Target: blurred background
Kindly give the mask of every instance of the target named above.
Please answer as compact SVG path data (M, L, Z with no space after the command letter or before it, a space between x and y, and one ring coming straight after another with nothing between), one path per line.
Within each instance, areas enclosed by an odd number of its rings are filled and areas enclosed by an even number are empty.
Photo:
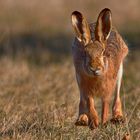
M31 1L26 0L22 1L23 0L1 0L0 3L0 50L1 56L6 54L16 57L20 55L20 57L28 57L28 59L32 59L41 63L47 63L48 59L53 57L55 57L57 53L60 57L55 60L59 61L63 56L68 56L70 53L70 49L73 36L74 36L72 27L71 26L71 15L72 11L77 10L81 11L87 18L89 22L95 22L99 13L103 8L107 7L112 10L113 18L113 24L119 31L126 40L130 48L134 48L135 47L139 48L140 44L139 38L140 34L140 9L139 11L140 4L140 0L120 0L116 1L108 0L101 1L95 0L79 0L75 2L75 0L68 1L64 0L30 0Z
M140 84L140 4L140 0L87 0L0 0L0 139L11 139L16 140L23 139L27 140L34 139L34 140L43 139L51 140L56 139L83 139L104 140L102 139L120 140L127 132L131 134L132 139L139 140L140 138ZM75 35L71 23L71 13L75 10L81 11L86 16L89 23L96 22L99 12L106 7L111 9L112 13L113 24L122 36L129 48L129 53L124 63L124 75L122 84L121 95L124 115L128 121L124 126L116 126L109 124L109 126L105 128L100 128L94 131L90 131L87 127L75 127L74 123L78 115L79 93L75 77L74 68L72 60L71 45ZM101 115L101 103L99 99L95 100L97 110Z

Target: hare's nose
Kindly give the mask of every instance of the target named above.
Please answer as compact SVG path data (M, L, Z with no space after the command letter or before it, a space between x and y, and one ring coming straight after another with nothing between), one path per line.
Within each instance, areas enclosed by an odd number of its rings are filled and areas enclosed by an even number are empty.
M98 75L100 75L101 72L101 68L97 68L89 67L90 69L93 73L93 74Z
M101 73L101 69L99 69L95 71L94 74L96 75L100 75Z

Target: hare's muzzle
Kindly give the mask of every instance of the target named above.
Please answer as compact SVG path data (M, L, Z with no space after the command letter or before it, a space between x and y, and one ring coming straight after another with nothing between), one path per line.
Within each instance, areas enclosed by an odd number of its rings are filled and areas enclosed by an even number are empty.
M94 70L94 68L90 66L89 69L92 73L92 74L96 76L100 76L102 72L102 69L100 68L95 68Z

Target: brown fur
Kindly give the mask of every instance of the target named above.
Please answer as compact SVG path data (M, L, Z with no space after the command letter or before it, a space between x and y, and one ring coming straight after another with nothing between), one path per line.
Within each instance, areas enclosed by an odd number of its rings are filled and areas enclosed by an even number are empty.
M113 28L112 28L109 34L109 29L108 31L109 35L108 39L105 40L101 42L101 44L97 42L94 46L96 45L98 47L92 47L86 48L84 43L80 42L76 37L75 39L72 47L73 59L75 67L77 80L79 86L80 92L79 116L77 121L79 122L75 124L80 125L82 125L84 121L84 119L78 119L81 118L86 118L85 117L81 117L86 114L87 116L85 124L87 124L88 122L89 127L93 128L97 127L99 123L98 118L98 116L96 110L94 106L94 96L97 96L101 98L103 103L102 118L102 122L105 123L108 119L109 106L109 102L113 92L114 92L117 79L118 69L119 71L120 64L124 59L128 52L128 49L125 43L122 39L118 32ZM102 55L105 55L104 56L108 62L108 67L106 71L104 70L103 74L99 76L90 76L85 73L83 69L83 62L86 58L85 53L85 51L89 52L90 56L94 55L90 64L92 67L96 66L96 68L100 68L102 70L104 69L102 65L102 61L98 61L98 59L102 59ZM94 42L97 40L99 41L100 40L96 38L96 33L98 34L97 26L95 25L98 23L94 23L89 25L92 40L90 41ZM104 54L99 54L101 48L104 49ZM102 45L102 47L99 46ZM89 43L90 46L90 42Z

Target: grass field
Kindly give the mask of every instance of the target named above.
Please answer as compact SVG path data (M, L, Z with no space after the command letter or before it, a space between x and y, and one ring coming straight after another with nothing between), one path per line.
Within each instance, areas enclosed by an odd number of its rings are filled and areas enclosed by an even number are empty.
M139 71L140 67L139 62L140 60L139 55L139 51L131 51L125 63L125 71L122 90L121 94L121 98L123 103L124 113L127 119L127 123L124 125L114 125L110 123L107 127L100 127L92 131L87 128L89 127L76 127L74 123L78 114L79 93L75 78L74 72L74 68L72 62L71 57L65 57L64 61L56 62L51 62L47 64L41 65L35 65L24 59L12 59L9 57L2 57L0 61L1 68L0 69L0 139L13 139L13 140L17 139L28 140L32 139L63 140L69 139L71 140L76 139L91 140L89 139L102 140L121 140L121 139L127 131L131 134L132 139L136 140L140 139L140 95L139 96L140 90L139 84L140 82L140 75ZM96 107L100 115L101 109L100 99L96 99Z
M102 1L98 0L81 0L77 1L73 0L69 1L63 0L40 0L0 0L0 7L1 11L0 14L0 140L82 140L122 140L125 134L129 133L132 140L140 140L140 54L140 38L140 14L139 10L140 0L120 0L116 1L106 0ZM114 125L109 123L107 127L100 127L92 131L87 127L76 127L74 124L78 115L79 93L75 77L74 67L72 61L71 48L73 32L70 16L73 10L78 10L84 13L89 22L95 22L99 12L106 7L110 8L112 12L113 25L117 27L122 36L126 40L130 50L129 54L125 62L123 81L121 91L121 98L123 105L123 109L124 115L127 119L125 125ZM101 116L101 102L97 97L96 102L96 108Z

